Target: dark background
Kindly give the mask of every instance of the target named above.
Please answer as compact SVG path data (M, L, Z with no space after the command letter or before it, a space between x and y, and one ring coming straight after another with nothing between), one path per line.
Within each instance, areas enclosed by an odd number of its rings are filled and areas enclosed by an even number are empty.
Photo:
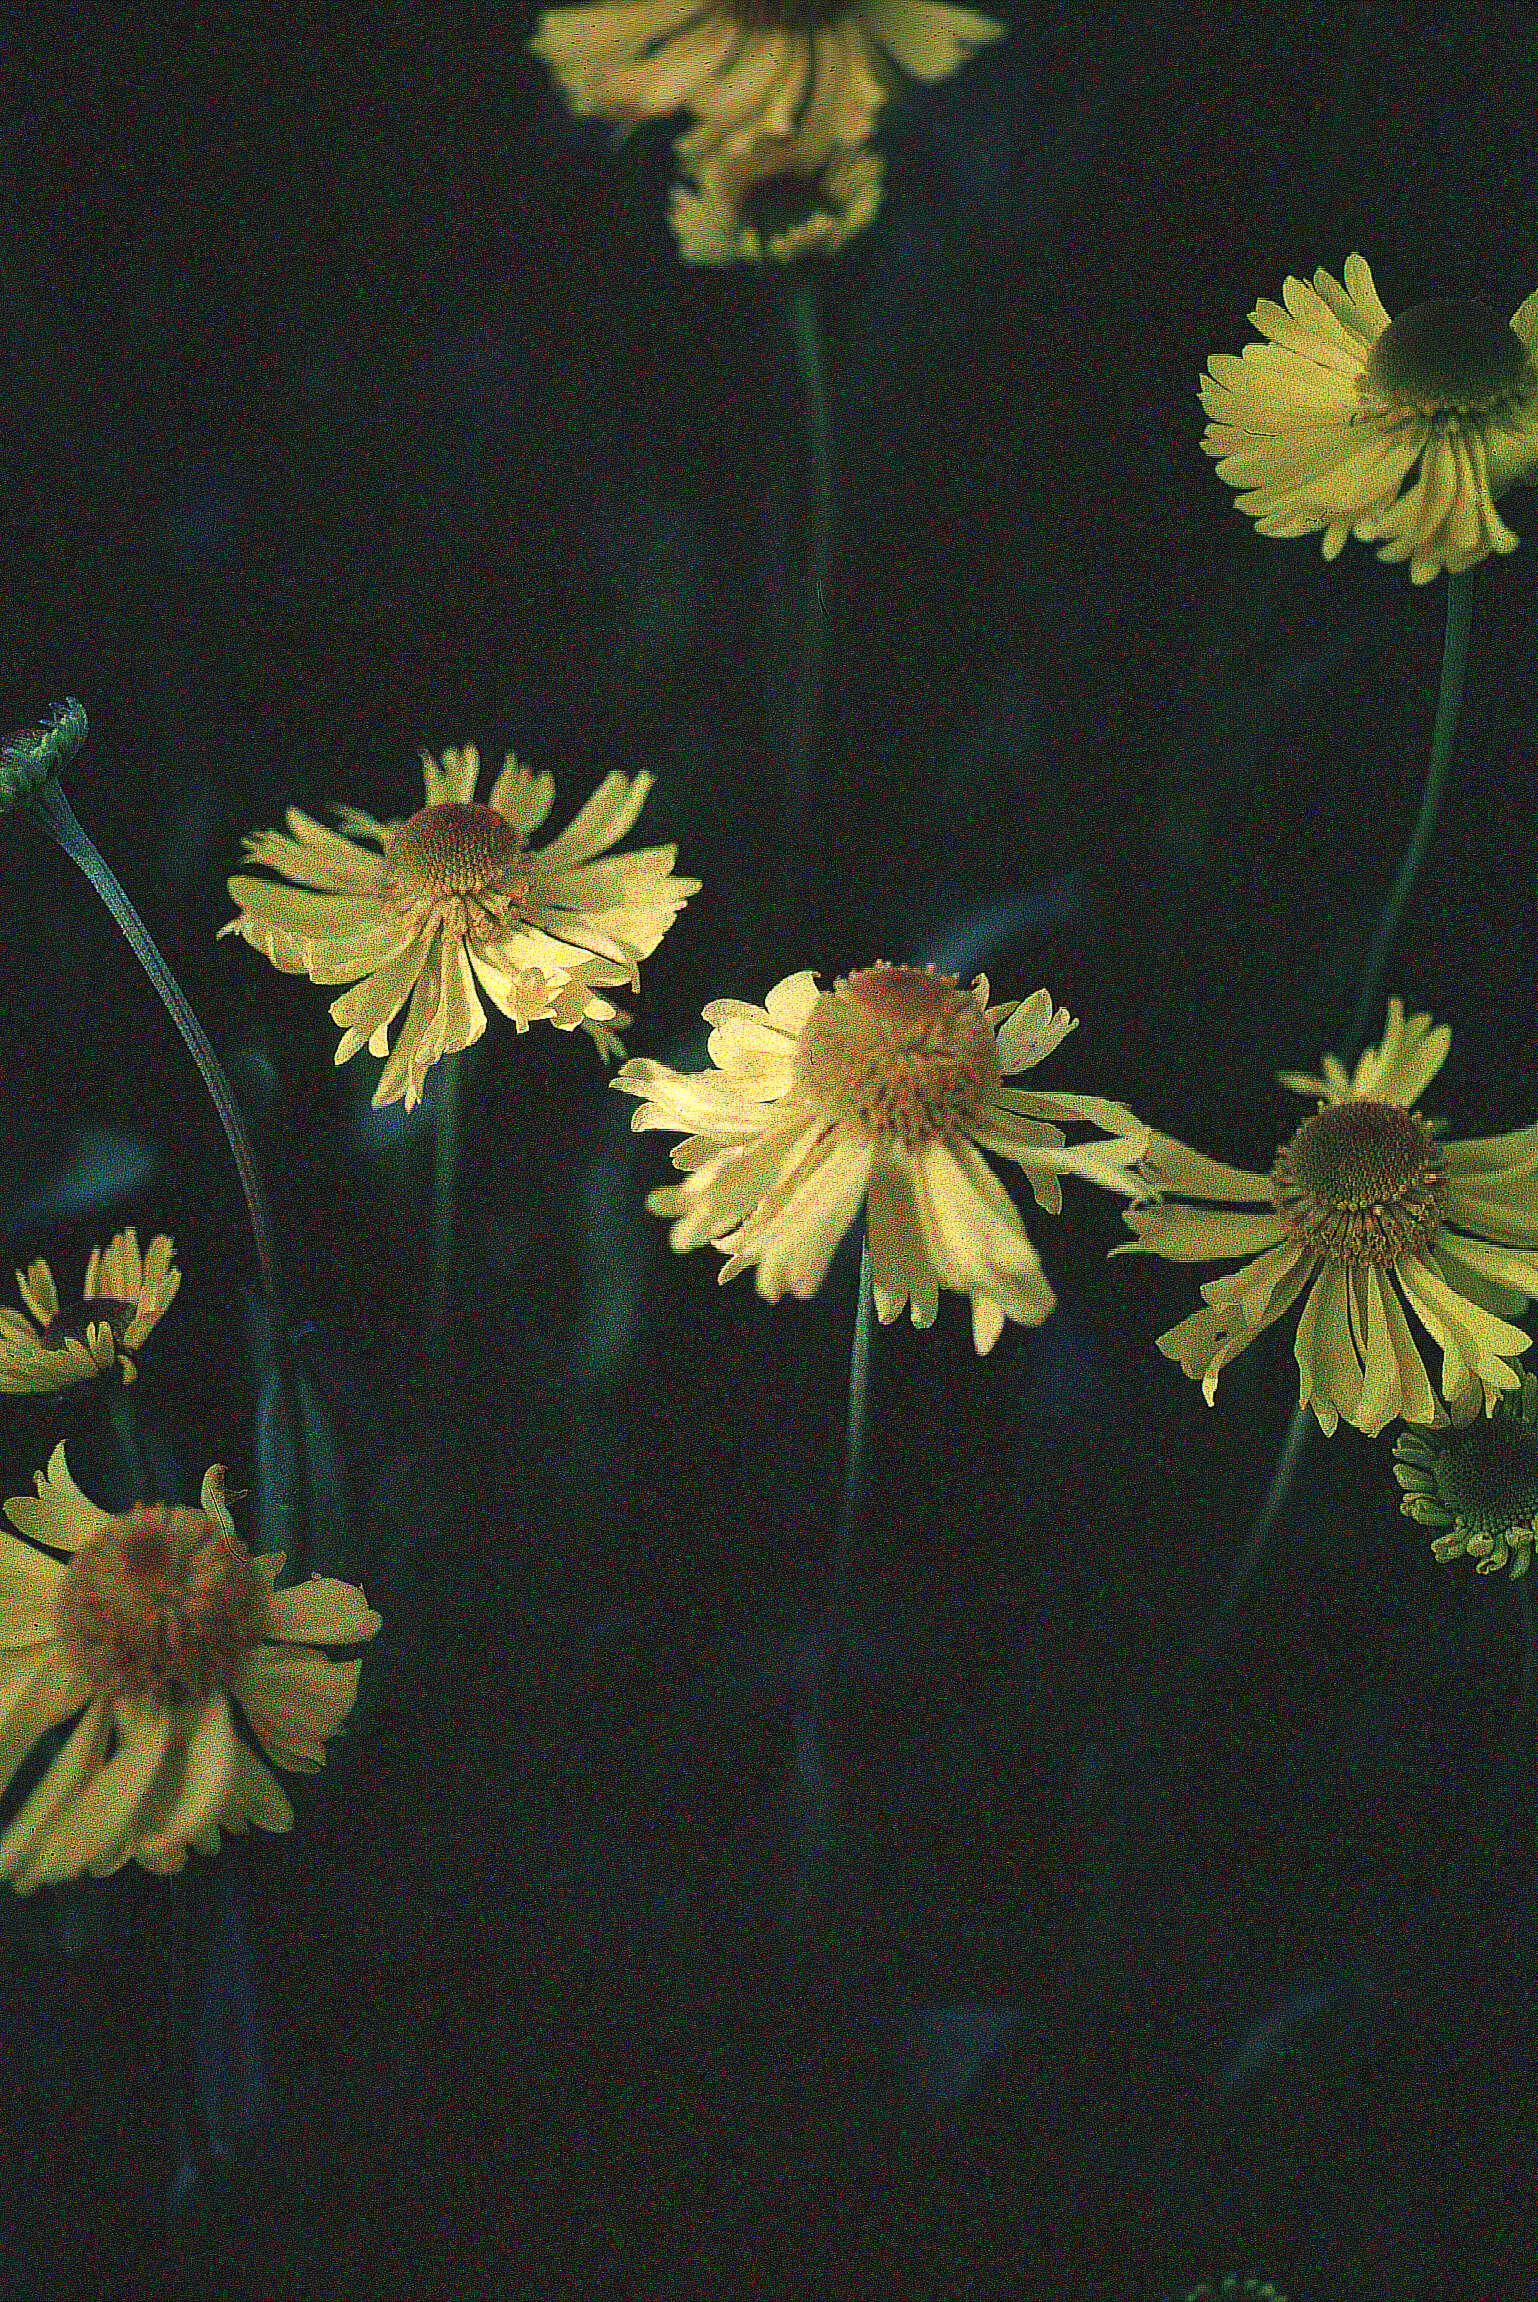
M1257 1589L1203 1669L1183 1739L1174 1696L1274 1464L1295 1393L1290 1326L1225 1373L1215 1410L1152 1346L1203 1274L1118 1260L1118 1203L1085 1187L1031 1224L1062 1308L976 1361L963 1302L876 1339L874 1491L833 1717L829 1880L794 1956L784 1937L793 1664L825 1579L837 1502L854 1265L846 1253L815 1302L768 1307L703 1253L675 1262L641 1199L667 1168L581 1039L490 1022L469 1091L449 1386L429 1397L421 1358L427 1113L371 1115L372 1059L335 1070L326 992L215 936L242 833L338 797L388 817L420 803L419 749L469 741L555 773L558 825L611 767L657 774L641 827L705 883L646 967L629 1048L697 1065L705 1000L926 951L974 907L1046 892L981 958L1001 999L1047 985L1082 1021L1041 1082L1111 1095L1218 1156L1264 1168L1302 1109L1271 1082L1342 1039L1364 944L1416 812L1435 705L1445 587L1255 534L1201 452L1197 374L1286 276L1366 254L1387 307L1468 293L1510 314L1538 280L1537 37L1525 8L1038 9L958 76L884 115L885 208L822 284L838 507L810 878L791 943L775 940L785 604L801 522L801 401L774 290L745 272L686 274L665 228L668 138L571 122L523 45L533 13L478 6L28 12L0 59L0 709L17 725L78 694L92 733L66 784L227 1060L265 1162L287 1268L352 1481L346 1562L386 1612L351 1733L297 1799L297 1830L190 1866L208 1940L249 1939L266 2090L228 1969L213 1992L209 2115L245 2132L232 2196L168 2227L167 1887L135 1870L13 1907L0 1928L4 2294L240 2291L285 2293L993 2297L1142 2302L1230 2269L1266 2271L1295 2302L1529 2292L1534 1839L1518 1591L1436 1564L1396 1507L1386 1440L1316 1439ZM62 1278L122 1222L174 1233L185 1285L144 1356L139 1405L166 1484L253 1460L249 1238L213 1113L125 945L64 856L19 822L0 832L1 1219L16 1263L46 1252ZM1468 1136L1532 1118L1535 498L1502 503L1522 548L1478 572L1469 684L1449 800L1388 981L1454 1028L1429 1104ZM0 1464L15 1494L63 1434L83 1483L112 1475L96 1399L2 1402Z

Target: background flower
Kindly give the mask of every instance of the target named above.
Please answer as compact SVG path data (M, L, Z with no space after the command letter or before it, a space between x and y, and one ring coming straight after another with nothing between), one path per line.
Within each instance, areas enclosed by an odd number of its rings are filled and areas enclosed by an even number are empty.
M670 220L684 262L720 266L734 261L791 263L813 255L831 256L873 221L881 202L883 168L880 156L868 146L852 148L801 132L788 138L765 138L741 152L724 151L701 163L695 184L675 184L670 198Z
M227 884L241 911L218 932L239 934L283 969L325 983L352 982L329 1012L345 1029L334 1060L343 1064L364 1045L386 1061L372 1102L416 1105L430 1065L481 1037L487 1023L476 985L523 1031L536 1020L587 1030L605 1055L621 1051L613 1026L624 1019L599 989L639 982L637 960L649 955L699 881L673 876L674 845L604 855L633 825L655 779L612 772L564 830L538 851L526 843L551 810L553 778L525 770L509 755L484 804L474 802L479 755L473 746L423 758L426 805L407 820L379 821L356 807L334 805L339 831L330 831L292 806L287 812L288 835L270 830L245 838L247 858L282 875L276 881L236 875ZM391 1050L388 1028L409 996L410 1005Z
M646 1058L629 1061L611 1084L644 1100L631 1126L686 1131L672 1155L686 1182L651 1193L649 1208L674 1217L670 1242L680 1253L710 1240L727 1256L720 1281L755 1266L757 1291L769 1302L818 1291L838 1243L865 1206L876 1313L889 1324L910 1300L916 1327L933 1323L941 1286L970 1295L975 1348L989 1351L1007 1319L1039 1325L1055 1301L1016 1208L981 1154L984 1149L1021 1166L1041 1207L1058 1212L1064 1172L1134 1195L1147 1132L1125 1107L1100 1097L1006 1089L1003 1078L1041 1062L1076 1024L1042 989L1025 1002L989 1007L986 977L962 992L955 977L879 964L840 980L825 994L808 971L777 983L762 1008L727 999L706 1007L713 1071L686 1077ZM1088 1121L1114 1139L1069 1148L1057 1120Z
M0 1305L0 1393L33 1393L61 1389L110 1370L116 1361L125 1385L137 1379L133 1354L153 1330L176 1295L181 1280L170 1236L156 1235L142 1259L134 1227L117 1233L105 1248L93 1247L78 1301L61 1304L49 1263L40 1257L15 1278L29 1317Z
M1454 1415L1451 1424L1434 1430L1401 1432L1395 1443L1394 1474L1402 1490L1401 1511L1421 1524L1438 1530L1431 1546L1439 1562L1471 1555L1479 1573L1496 1572L1510 1563L1513 1579L1527 1572L1538 1531L1538 1378L1524 1373L1519 1392L1502 1394L1489 1417L1479 1414L1477 1401L1470 1397Z
M357 1588L319 1575L281 1592L273 1588L283 1554L252 1558L234 1536L219 1465L205 1474L199 1510L150 1504L112 1516L91 1503L70 1477L62 1444L36 1479L37 1495L10 1498L4 1512L26 1541L0 1532L0 1791L41 1734L79 1714L58 1752L0 1837L0 1874L22 1892L87 1871L101 1876L131 1859L156 1872L181 1868L189 1845L214 1854L221 1831L288 1830L294 1811L267 1765L236 1733L231 1695L270 1760L290 1770L315 1771L353 1704L360 1663L331 1661L316 1646L368 1640L381 1625Z
M1329 1434L1341 1418L1374 1436L1396 1417L1429 1424L1443 1417L1404 1312L1407 1304L1443 1351L1443 1395L1455 1409L1518 1386L1511 1358L1528 1348L1528 1336L1510 1322L1538 1292L1538 1126L1486 1140L1447 1142L1412 1107L1446 1058L1451 1032L1390 999L1384 1039L1360 1057L1352 1073L1328 1054L1321 1075L1281 1073L1281 1084L1322 1100L1280 1151L1269 1175L1249 1174L1155 1133L1143 1169L1166 1199L1125 1212L1137 1239L1113 1252L1147 1251L1178 1261L1249 1257L1238 1271L1202 1285L1205 1307L1158 1338L1158 1348L1201 1382L1211 1404L1221 1369L1302 1298L1295 1344L1302 1399Z
M689 109L702 124L684 156L692 163L716 145L748 146L761 136L789 136L813 101L833 117L839 142L854 145L864 141L887 94L903 73L927 82L948 77L979 47L1003 37L1005 26L986 16L934 0L717 0L608 0L602 5L547 9L528 44L552 72L573 111L627 123Z
M1321 268L1310 285L1288 276L1281 305L1264 298L1249 316L1268 340L1210 358L1199 391L1210 421L1201 443L1264 535L1293 536L1323 529L1323 556L1334 559L1349 534L1380 543L1379 559L1408 562L1413 583L1468 568L1492 552L1511 552L1519 541L1494 510L1495 497L1538 467L1538 291L1528 297L1508 325L1481 303L1450 298L1415 306L1391 322L1376 293L1367 262L1355 252L1346 261L1343 287Z

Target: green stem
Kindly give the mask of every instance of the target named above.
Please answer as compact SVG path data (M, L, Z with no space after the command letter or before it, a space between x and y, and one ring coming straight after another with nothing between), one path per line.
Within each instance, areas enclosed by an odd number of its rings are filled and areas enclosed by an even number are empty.
M42 782L22 803L23 812L49 834L82 871L107 906L161 998L204 1079L229 1144L246 1201L265 1293L270 1306L277 1307L278 1285L267 1206L250 1141L226 1075L185 996L123 888L77 820L57 777Z
M106 1398L108 1415L127 1466L133 1499L142 1503L149 1499L147 1472L138 1436L136 1411L132 1391L118 1379L117 1370L111 1370L106 1379Z
M1342 1052L1342 1059L1351 1064L1363 1040L1377 1002L1390 947L1421 868L1445 793L1464 684L1472 610L1473 569L1447 578L1446 623L1439 698L1430 759L1420 810L1394 885L1380 915L1364 968L1347 1047Z
M830 560L832 519L832 475L825 372L814 277L809 267L785 266L781 284L802 387L807 467L807 512L801 614L792 638L793 660L782 779L779 836L785 863L786 910L792 911L799 900L805 864L802 839L819 736L826 618L825 592Z
M792 1758L789 1797L795 1862L781 1922L793 1969L810 1919L826 1896L843 1840L843 1799L825 1750L829 1679L837 1668L844 1644L854 1555L864 1526L869 1479L870 1439L868 1406L872 1304L871 1264L868 1237L863 1242L849 1381L843 1482L833 1555L819 1623L809 1645L804 1675L792 1703Z
M429 1215L429 1282L426 1345L434 1402L441 1402L447 1345L449 1290L455 1225L456 1185L461 1143L461 1115L463 1071L471 1053L469 1049L442 1056L435 1067L437 1091L433 1141L433 1176Z
M1429 764L1419 812L1392 889L1380 914L1364 965L1343 1062L1353 1064L1375 1010L1391 946L1424 861L1446 790L1464 684L1472 611L1473 569L1447 578L1446 620L1439 696ZM1294 1413L1265 1497L1249 1531L1243 1552L1225 1587L1209 1636L1214 1638L1243 1597L1258 1570L1271 1535L1289 1495L1306 1448L1312 1411L1300 1403Z

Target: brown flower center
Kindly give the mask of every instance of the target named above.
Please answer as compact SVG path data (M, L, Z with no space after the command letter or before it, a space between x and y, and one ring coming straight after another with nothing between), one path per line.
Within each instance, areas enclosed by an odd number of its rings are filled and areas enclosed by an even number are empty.
M136 1314L137 1306L117 1299L96 1297L61 1307L41 1331L40 1342L44 1349L60 1349L67 1339L84 1340L91 1325L106 1323L110 1327L116 1344L121 1347L128 1328Z
M1365 412L1378 420L1453 420L1489 414L1521 400L1538 388L1538 375L1525 344L1512 327L1484 304L1466 299L1439 299L1416 305L1391 322L1374 344L1356 388Z
M729 0L730 13L744 30L811 31L831 24L850 12L850 0Z
M1370 1098L1354 1098L1321 1107L1277 1154L1271 1177L1275 1208L1295 1241L1324 1260L1350 1267L1391 1266L1406 1254L1429 1244L1437 1234L1447 1197L1447 1172L1430 1127L1418 1116L1394 1104Z
M202 1695L227 1685L240 1658L256 1641L263 1593L249 1554L201 1509L149 1504L113 1517L79 1549L66 1570L59 1605L59 1632L96 1688L110 1694Z
M452 939L494 933L522 916L539 870L520 833L495 809L480 803L451 801L423 807L390 834L382 859L381 896L403 921L416 920L426 934L440 931Z
M830 1119L873 1139L899 1142L905 1150L964 1131L998 1092L1002 1077L993 1029L972 994L958 989L956 977L879 964L838 981L832 992L821 995L800 1036L796 1066L797 1091Z

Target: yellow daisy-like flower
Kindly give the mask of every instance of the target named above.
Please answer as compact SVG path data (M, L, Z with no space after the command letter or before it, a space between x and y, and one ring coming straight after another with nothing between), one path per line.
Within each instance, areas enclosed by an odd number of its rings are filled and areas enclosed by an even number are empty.
M484 804L475 802L479 754L469 746L423 759L427 804L405 820L378 821L358 808L333 803L337 832L290 807L286 834L269 830L244 839L246 858L281 875L276 881L235 875L227 884L240 913L218 932L241 935L280 968L325 983L353 984L329 1009L344 1031L334 1061L344 1063L363 1046L386 1061L372 1101L377 1107L402 1098L413 1109L432 1063L480 1038L487 1024L476 984L522 1032L535 1020L587 1031L605 1056L624 1052L614 1027L629 1020L601 993L620 984L638 985L637 962L652 952L698 881L671 875L677 849L672 844L611 856L604 853L631 829L655 778L611 773L564 830L540 850L526 843L552 808L554 779L527 771L509 755ZM409 997L410 1004L391 1051L388 1028Z
M1404 1432L1396 1439L1394 1473L1402 1491L1401 1510L1419 1523L1441 1530L1432 1542L1433 1556L1445 1563L1466 1555L1475 1559L1478 1573L1498 1572L1510 1562L1513 1579L1527 1572L1538 1532L1538 1378L1524 1373L1519 1392L1503 1395L1488 1418L1478 1416L1477 1402L1471 1398L1448 1427L1422 1432Z
M831 256L874 220L882 197L882 161L870 147L845 148L805 129L794 137L764 139L741 153L725 152L701 164L696 184L673 186L669 219L686 263L721 266L740 261L790 263L815 255Z
M116 1363L125 1384L136 1380L134 1353L156 1326L178 1291L181 1278L170 1237L157 1234L143 1258L132 1226L116 1234L106 1248L92 1249L79 1300L62 1305L48 1261L39 1258L15 1278L28 1316L0 1305L0 1393L40 1393L65 1388L110 1371Z
M269 1759L288 1770L315 1772L353 1705L360 1663L330 1660L316 1647L369 1640L381 1625L357 1588L322 1576L281 1591L274 1588L284 1555L251 1556L235 1536L219 1465L204 1476L200 1509L146 1504L112 1516L92 1503L71 1479L60 1444L31 1496L12 1497L3 1509L20 1536L0 1531L0 1792L42 1734L79 1714L51 1763L0 1836L0 1874L21 1893L89 1871L100 1876L131 1860L162 1874L183 1867L189 1845L213 1855L222 1831L291 1828L294 1811L269 1767L237 1733L231 1697Z
M1442 1394L1456 1413L1516 1388L1520 1379L1510 1360L1528 1348L1529 1337L1512 1323L1538 1290L1538 1124L1499 1137L1450 1143L1413 1107L1449 1052L1450 1031L1394 999L1382 1043L1362 1054L1349 1076L1337 1057L1325 1056L1321 1075L1280 1073L1281 1084L1321 1100L1262 1176L1225 1165L1155 1133L1143 1172L1161 1192L1221 1206L1165 1203L1128 1209L1125 1218L1138 1237L1114 1252L1151 1252L1179 1262L1246 1257L1242 1269L1202 1285L1206 1306L1158 1338L1158 1348L1201 1382L1211 1404L1221 1369L1303 1297L1294 1350L1300 1370L1300 1397L1330 1434L1341 1418L1373 1437L1398 1416L1418 1425L1445 1421L1405 1314L1407 1305L1442 1351Z
M1380 544L1380 560L1406 561L1415 584L1469 568L1492 552L1510 553L1519 540L1495 512L1495 497L1538 471L1538 291L1528 297L1509 323L1475 300L1440 299L1414 306L1392 322L1378 298L1367 262L1353 252L1344 266L1344 287L1321 268L1311 285L1289 276L1281 305L1263 299L1249 317L1268 341L1248 344L1241 356L1215 354L1199 386L1209 423L1202 444L1263 535L1294 536L1323 530L1323 556L1337 557L1348 535Z
M1133 1196L1143 1188L1134 1172L1148 1133L1122 1104L1093 1096L1008 1089L1002 1080L1041 1062L1076 1024L1042 989L1026 1000L989 1007L986 977L961 990L955 977L878 963L820 993L810 971L784 979L761 1007L726 999L705 1007L712 1071L685 1076L647 1058L628 1061L611 1085L644 1100L631 1126L687 1133L670 1155L686 1181L650 1194L651 1211L674 1217L670 1243L681 1252L712 1241L726 1257L721 1283L752 1265L760 1296L810 1298L821 1285L837 1245L865 1206L876 1311L889 1324L910 1300L916 1327L935 1321L939 1287L970 1295L975 1348L989 1351L1009 1318L1031 1326L1045 1320L1055 1301L1015 1205L981 1154L986 1150L1021 1167L1041 1207L1056 1214L1065 1172ZM1058 1122L1089 1122L1113 1139L1069 1147Z
M528 47L547 65L573 112L630 124L688 109L700 123L678 147L691 167L714 148L746 148L763 136L789 137L814 101L831 121L836 141L853 146L866 141L882 103L904 74L928 82L949 77L979 48L1004 36L1005 27L987 16L935 0L600 0L597 5L550 8L541 15Z

